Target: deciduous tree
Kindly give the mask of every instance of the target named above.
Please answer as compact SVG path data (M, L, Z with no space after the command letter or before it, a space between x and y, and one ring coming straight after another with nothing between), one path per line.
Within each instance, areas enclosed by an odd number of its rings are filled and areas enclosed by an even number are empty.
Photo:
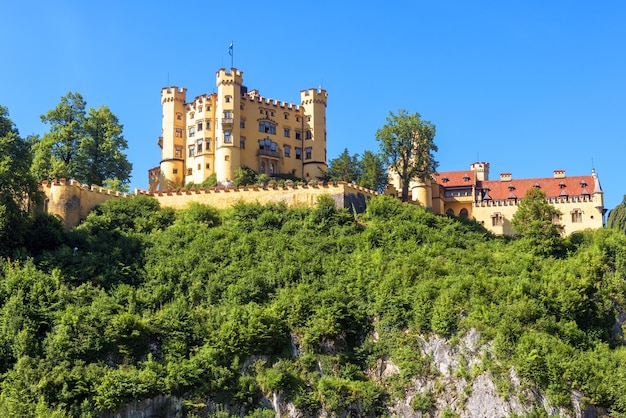
M29 199L34 199L37 188L36 183L30 173L30 168L32 157L28 143L21 138L17 129L10 118L7 107L0 106L0 253L5 254L21 242L28 215L28 207Z
M517 235L527 240L531 245L531 251L537 254L548 255L553 254L561 248L563 227L558 221L562 213L547 202L545 192L538 188L532 188L527 191L524 199L519 203L518 208L511 221L514 230Z
M626 233L626 195L624 195L622 203L616 206L609 214L607 220L607 227L620 230Z
M57 177L73 178L83 183L102 185L117 185L121 188L129 182L132 166L123 152L129 146L122 133L123 126L107 106L86 110L86 102L79 93L70 92L61 98L60 103L53 109L41 116L42 121L50 125L50 130L40 140L35 140L33 146L35 153L32 171L37 178L41 179Z
M398 176L402 184L402 200L407 202L410 182L416 180L424 181L436 172L438 164L433 154L438 149L434 142L435 126L429 121L422 120L419 113L410 114L402 108L396 115L392 111L386 119L386 124L376 132L376 138L379 142L381 157Z

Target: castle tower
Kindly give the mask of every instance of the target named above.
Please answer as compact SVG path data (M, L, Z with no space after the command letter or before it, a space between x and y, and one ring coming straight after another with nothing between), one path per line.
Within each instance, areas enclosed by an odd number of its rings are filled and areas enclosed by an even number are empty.
M163 110L162 121L162 135L159 139L159 145L161 146L162 154L160 165L159 184L159 190L173 189L183 184L185 164L184 156L186 124L185 109L186 93L187 89L174 86L173 87L163 88L161 92L161 98Z
M487 162L476 162L472 164L471 164L470 168L475 174L475 179L479 181L485 181L489 180L489 163Z
M301 142L303 159L302 160L302 170L298 175L307 180L314 179L327 169L326 158L326 118L327 92L320 88L318 89L301 90L301 104L304 110L301 122L302 137Z
M411 196L412 200L418 202L420 205L428 210L432 210L433 205L432 198L432 182L429 178L423 182L418 180L411 182L410 188L411 192Z
M215 117L215 134L216 138L215 147L215 171L218 181L232 180L234 177L234 172L241 164L241 158L239 144L241 132L240 128L241 114L241 91L243 83L243 72L234 68L228 70L221 68L216 74L218 91L217 95Z

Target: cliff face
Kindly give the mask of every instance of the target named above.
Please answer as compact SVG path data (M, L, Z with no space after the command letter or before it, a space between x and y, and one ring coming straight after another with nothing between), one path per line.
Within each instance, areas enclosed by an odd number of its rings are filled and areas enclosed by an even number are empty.
M414 377L410 386L393 399L387 400L385 415L396 417L450 417L467 418L480 417L501 418L515 416L526 416L534 412L550 416L588 418L607 416L606 410L583 404L583 393L575 392L570 395L571 407L567 408L552 406L542 391L520 380L514 368L507 369L496 375L490 371L498 368L492 365L491 343L481 341L480 334L472 329L460 339L450 340L434 335L420 337L422 344L421 355L428 363L428 372ZM180 417L185 415L182 398L158 397L147 401L133 403L112 414L107 414L106 418ZM285 401L282 392L270 392L264 398L265 407L273 409L276 418L286 417L300 418L314 416L297 409L293 403ZM383 357L366 373L368 377L383 386L388 386L401 371L391 358ZM225 416L245 416L243 410L234 404L227 412L222 405L216 405L209 398L201 416L213 416L221 412ZM354 403L338 416L367 416ZM315 416L324 417L336 416L323 409L316 412ZM295 344L292 355L298 356L299 352ZM376 342L378 338L375 333L372 337ZM319 371L323 376L324 372L320 365Z

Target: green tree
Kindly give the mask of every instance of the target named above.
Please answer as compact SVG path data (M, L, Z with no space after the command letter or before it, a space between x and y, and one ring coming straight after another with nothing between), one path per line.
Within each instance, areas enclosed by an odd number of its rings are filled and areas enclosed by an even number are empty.
M361 160L359 161L360 169L360 175L357 181L358 184L373 190L380 191L384 190L387 183L387 173L382 159L380 155L368 150L363 153Z
M626 195L624 195L622 203L616 206L609 214L607 220L607 226L610 228L617 229L626 232Z
M517 235L525 239L531 246L531 251L536 254L548 255L553 253L563 245L562 236L563 226L559 223L555 221L561 217L561 212L547 202L545 192L538 188L532 188L527 191L524 199L519 203L518 208L511 221L514 230Z
M42 121L50 125L50 130L40 139L34 140L33 147L35 153L32 171L38 179L53 178L73 178L82 183L102 185L109 184L121 188L129 182L132 166L122 151L127 149L127 143L122 134L123 127L115 115L105 106L86 111L86 102L79 93L70 92L61 98L60 103L53 109L41 116Z
M348 150L346 147L343 152L336 158L332 159L329 163L327 174L330 180L335 181L357 182L361 175L361 168L359 162L359 155L357 154L350 155Z
M76 157L76 177L89 184L103 185L108 182L113 182L117 181L123 185L129 182L132 166L122 151L127 149L128 145L122 133L123 128L118 119L107 106L101 106L96 109L90 108L84 123L85 134L79 145L79 151Z
M40 179L56 177L61 178L75 177L76 169L76 156L79 151L80 144L84 135L84 123L86 115L85 107L86 103L80 94L70 92L61 98L60 104L40 117L43 123L50 124L50 131L34 144L35 155L33 165L33 173ZM82 179L75 178L81 182Z
M424 181L437 171L438 162L434 158L433 152L437 151L438 147L434 144L435 126L429 121L422 120L419 113L410 114L402 108L396 115L392 111L386 119L386 124L376 132L376 138L379 142L380 153L384 161L400 178L402 185L402 200L407 202L410 182L416 180Z
M22 239L28 216L28 201L36 197L37 184L30 173L30 168L32 157L28 143L21 138L17 129L9 117L8 108L0 106L0 253L5 254L12 248L19 244Z

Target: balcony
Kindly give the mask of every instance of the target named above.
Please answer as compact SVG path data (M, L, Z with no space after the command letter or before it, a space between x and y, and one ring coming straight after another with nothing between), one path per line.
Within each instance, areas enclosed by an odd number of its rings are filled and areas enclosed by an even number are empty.
M231 128L234 122L234 119L232 118L222 118L222 127L228 127L229 125Z
M281 157L280 152L273 150L275 151L264 149L259 149L257 152L257 156L264 156L276 158L280 158Z

